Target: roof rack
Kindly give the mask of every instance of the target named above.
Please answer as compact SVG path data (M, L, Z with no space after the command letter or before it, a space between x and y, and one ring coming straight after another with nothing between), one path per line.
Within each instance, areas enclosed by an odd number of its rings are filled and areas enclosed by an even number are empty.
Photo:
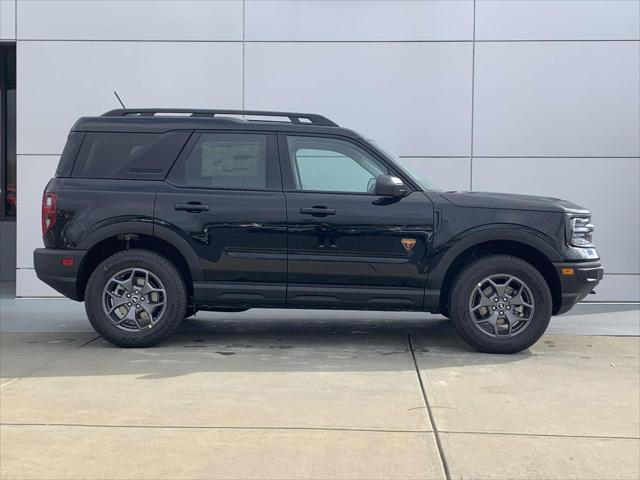
M320 126L338 126L337 124L322 115L305 113L283 112L244 110L220 110L198 109L162 108L143 108L141 109L117 109L106 112L102 116L120 117L131 116L153 116L157 114L187 114L191 117L213 117L217 115L246 115L255 116L286 117L292 124L308 124Z

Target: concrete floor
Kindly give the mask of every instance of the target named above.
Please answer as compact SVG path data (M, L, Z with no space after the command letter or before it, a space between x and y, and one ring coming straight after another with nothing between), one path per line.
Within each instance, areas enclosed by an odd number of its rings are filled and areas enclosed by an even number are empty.
M97 337L87 324L81 305L62 300L11 300L5 285L0 312L0 478L149 479L257 478L467 479L636 479L640 477L640 315L639 306L582 305L574 315L554 318L549 334L528 351L508 357L471 352L444 318L416 314L259 310L238 314L205 314L186 321L172 340L154 349L116 349Z

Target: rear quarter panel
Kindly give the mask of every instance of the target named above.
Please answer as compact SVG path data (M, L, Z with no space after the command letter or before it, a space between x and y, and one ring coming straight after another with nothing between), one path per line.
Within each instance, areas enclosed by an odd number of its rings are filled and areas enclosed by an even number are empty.
M47 248L80 249L92 247L88 238L95 237L97 231L116 224L129 223L138 223L151 232L153 227L153 216L155 196L159 183L154 181L88 179L75 178L54 178L47 187L47 191L54 192L58 194L58 215L55 226L43 239Z

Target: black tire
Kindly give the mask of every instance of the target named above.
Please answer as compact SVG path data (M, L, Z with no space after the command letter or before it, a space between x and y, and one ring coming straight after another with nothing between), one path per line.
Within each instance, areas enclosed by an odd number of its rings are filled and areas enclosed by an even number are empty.
M166 258L152 251L140 249L132 249L117 253L107 258L95 268L88 281L85 293L85 309L91 324L98 334L114 345L120 347L147 347L156 345L169 337L185 317L187 305L187 292L182 276L173 264ZM116 326L114 322L108 317L103 308L103 290L111 277L120 271L132 267L146 269L158 278L164 285L166 292L166 308L154 326L136 331L126 331Z
M474 348L482 352L503 354L519 352L528 348L539 340L548 326L552 312L552 297L547 282L538 270L526 261L509 255L490 255L477 260L467 266L459 273L454 281L450 292L449 303L449 312L455 328L461 337ZM524 329L514 336L501 338L485 334L476 324L469 310L470 299L478 283L490 276L500 274L513 275L524 282L532 294L535 305L532 317Z

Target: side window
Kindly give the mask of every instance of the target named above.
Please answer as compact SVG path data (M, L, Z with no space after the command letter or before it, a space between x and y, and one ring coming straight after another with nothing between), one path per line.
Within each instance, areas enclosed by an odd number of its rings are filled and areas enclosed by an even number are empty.
M60 162L61 175L72 161L75 155L73 151L75 147L74 142L83 141L70 176L78 178L100 178L123 179L163 180L171 165L189 137L190 131L173 131L162 134L146 133L103 132L89 132L84 135L78 132L72 132L68 140Z
M387 169L378 161L361 148L347 141L332 138L289 136L287 138L290 159L291 159L294 182L296 190L360 193L372 192L375 184L375 179L380 175L388 173Z
M262 134L212 133L203 133L196 142L191 152L176 163L169 176L169 180L176 185L191 187L255 190L267 190L267 136Z
M139 133L112 133L93 132L87 133L81 148L72 173L72 177L87 178L105 178L122 165L128 163L131 158L138 152L158 138L159 134Z

